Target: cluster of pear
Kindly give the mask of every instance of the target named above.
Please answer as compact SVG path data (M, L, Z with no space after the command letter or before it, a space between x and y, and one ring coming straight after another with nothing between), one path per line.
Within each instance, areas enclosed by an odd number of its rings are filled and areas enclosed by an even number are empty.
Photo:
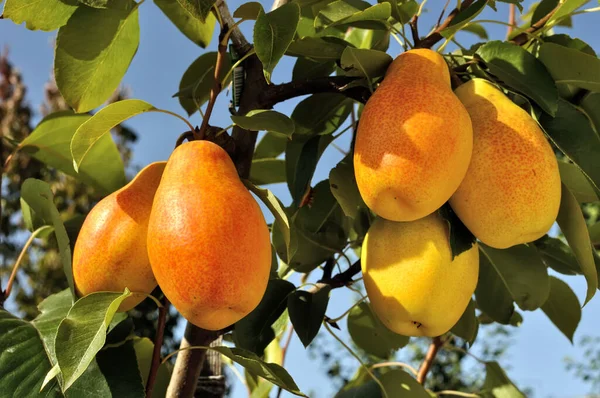
M441 55L428 49L415 49L401 54L390 65L382 82L365 106L359 122L354 151L355 178L363 200L378 217L369 230L362 246L361 261L365 285L374 312L387 327L400 334L411 336L438 336L450 330L464 312L476 288L479 270L479 249L477 244L453 258L449 241L449 226L437 210L446 202L475 237L484 244L501 249L538 239L549 230L556 218L560 203L561 185L557 161L552 149L535 120L488 81L476 77L452 91L448 66Z
M152 163L139 172L129 184L101 200L86 217L75 244L73 256L73 274L77 293L82 296L99 291L122 291L126 288L135 293L121 304L120 311L127 311L141 302L158 284L167 298L187 320L204 329L217 330L227 327L244 317L258 305L264 294L269 278L271 263L270 233L260 207L242 183L228 154L216 144L206 141L192 141L181 145L174 150L167 162Z

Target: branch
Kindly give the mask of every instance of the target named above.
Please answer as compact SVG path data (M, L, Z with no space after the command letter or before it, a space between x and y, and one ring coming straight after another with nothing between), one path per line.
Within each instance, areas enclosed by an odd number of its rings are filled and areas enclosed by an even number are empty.
M424 385L427 375L440 348L443 346L444 342L440 336L433 338L425 358L418 372L417 376L417 380L420 384Z
M507 39L509 38L513 31L516 20L516 5L514 4L510 4L509 7L508 27L507 28Z
M358 274L361 270L361 260L357 260L354 264L344 271L328 279L322 279L317 282L319 284L328 284L332 289L341 287L349 285L353 283L353 277Z
M262 106L266 108L271 108L276 104L302 95L321 93L339 93L364 104L370 96L370 91L365 87L354 87L348 88L348 84L360 78L345 76L328 76L318 78L297 80L282 84L276 85L269 85L259 96L259 101Z
M512 42L520 46L528 42L530 39L531 34L532 34L543 28L548 21L561 6L562 2L542 18L537 21L527 29L523 32L514 37L511 41Z
M414 47L418 47L420 42L420 39L418 31L418 14L415 14L413 18L411 20L409 24L410 26L413 39Z
M159 308L159 315L157 325L156 334L154 342L154 347L150 371L147 380L145 392L147 397L152 397L153 388L160 365L160 355L164 337L164 332L166 320L166 316L168 312L169 302L165 296L162 301L162 307Z
M461 4L460 9L456 8L449 14L442 24L441 24L430 34L427 37L420 41L419 45L415 45L415 48L431 48L443 38L440 32L449 26L452 21L457 14L462 10L470 6L475 0L464 0Z

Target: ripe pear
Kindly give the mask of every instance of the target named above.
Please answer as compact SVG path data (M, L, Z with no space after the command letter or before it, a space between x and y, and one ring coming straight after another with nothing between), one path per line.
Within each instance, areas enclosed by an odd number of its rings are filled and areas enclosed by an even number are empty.
M551 147L537 123L527 112L514 103L492 84L482 79L473 79L457 88L455 92L470 113L474 131L474 144L472 160L464 180L450 200L450 204L457 215L471 232L486 245L500 249L533 241L543 236L551 227L557 217L561 198L561 183L557 160Z
M130 183L106 197L96 204L87 216L81 228L74 247L73 258L73 274L76 290L81 296L100 291L113 291L122 292L126 287L134 294L122 303L119 310L126 311L134 307L146 298L145 294L150 294L157 284L152 271L147 253L146 238L149 218L155 193L160 181L166 162L155 162L142 169Z
M148 228L148 252L153 271L160 287L168 299L185 318L196 326L210 330L218 330L229 326L247 315L258 305L266 290L271 268L271 247L269 231L260 207L240 180L230 156L220 147L209 141L192 141L181 145L174 150L169 159L154 200Z
M412 222L394 222L379 218L371 225L363 243L361 255L361 265L367 294L373 311L390 330L406 336L439 336L450 330L463 314L477 285L479 269L479 252L476 244L452 259L449 241L449 230L447 222L436 212L426 217Z
M411 221L427 216L442 206L457 189L467 170L472 151L472 130L470 118L465 108L452 91L448 67L441 55L428 49L415 49L401 54L390 65L381 84L366 104L359 121L354 152L354 164L356 180L361 196L369 208L381 217L394 221Z

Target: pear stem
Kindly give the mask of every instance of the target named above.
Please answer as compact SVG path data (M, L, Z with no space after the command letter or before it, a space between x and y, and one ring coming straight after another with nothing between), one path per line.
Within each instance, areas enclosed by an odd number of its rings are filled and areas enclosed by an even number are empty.
M439 350L445 343L439 335L438 337L434 337L423 362L420 367L417 376L417 380L420 384L424 385L428 373L432 365Z
M162 346L164 338L164 332L166 321L166 316L168 312L169 302L165 296L162 301L162 307L159 307L159 314L157 324L157 328L154 343L154 347L150 371L148 377L146 385L145 392L147 398L152 397L153 388L161 361L160 356Z

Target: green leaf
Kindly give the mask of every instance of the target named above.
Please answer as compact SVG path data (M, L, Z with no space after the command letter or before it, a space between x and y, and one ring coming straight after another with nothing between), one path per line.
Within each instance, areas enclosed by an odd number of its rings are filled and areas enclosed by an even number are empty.
M110 393L112 397L132 397L142 398L146 396L144 389L145 384L142 384L142 380L133 341L130 340L117 347L108 347L97 353L96 361L101 372L101 379L106 379L110 389ZM156 380L154 386L152 397L164 397L169 379L165 379L164 370L166 366L163 364L159 366ZM89 385L82 384L82 391L76 396L84 396L88 394ZM73 391L78 385L73 385L69 391Z
M586 54L581 51L552 43L545 43L541 45L539 52L539 60L544 64L554 80L558 84L568 84L585 89L593 91L600 91L600 59L594 56ZM571 61L567 64L560 61L567 59Z
M487 0L478 0L468 7L461 9L452 20L449 26L441 31L440 34L445 38L449 38L453 37L453 36L473 19L482 12L486 5Z
M545 264L558 272L567 275L571 275L582 274L581 269L570 247L557 238L553 238L546 236L534 242Z
M491 397L498 398L527 398L510 380L504 371L497 362L493 361L485 362L486 370L486 376L482 390L489 394Z
M381 24L391 16L391 8L390 3L381 3L373 5L360 0L337 0L322 8L315 19L314 25L317 31L336 26L353 26L370 28L377 27L381 29L385 29L385 25Z
M298 57L295 63L292 74L292 80L298 80L322 77L328 76L335 71L336 66L334 62L329 61L323 62L319 62L303 57Z
M561 5L559 9L550 17L545 26L551 26L556 22L568 16L580 7L586 3L590 0L565 0Z
M80 165L77 173L74 168L70 147L72 138L80 125L89 119L90 115L77 115L70 111L62 111L48 115L42 120L30 135L25 138L18 147L18 149L29 154L38 160L67 174L75 177L85 183L92 186L102 194L106 195L122 187L126 182L123 163L119 152L111 136L107 135L98 140Z
M202 48L206 48L209 44L213 36L216 20L214 14L210 13L206 18L205 22L201 22L184 9L177 0L154 0L155 3L176 27L190 40Z
M486 40L489 38L488 34L486 30L481 24L477 23L470 23L462 28L461 30L463 31L472 33L484 40Z
M180 103L183 108L190 116L198 110L204 103L208 101L214 82L214 72L217 56L217 52L206 52L199 57L187 68L182 77L179 86L179 92L174 95L178 97ZM224 78L227 72L231 67L231 62L228 56L222 59L222 68L219 75L221 79ZM225 85L231 80L229 78Z
M598 278L593 255L593 249L585 220L580 207L575 197L564 184L562 185L561 202L557 222L579 263L581 269L587 282L587 292L584 306L593 297L598 287Z
M388 398L401 398L431 398L431 396L419 382L412 376L406 372L400 369L394 369L383 374L379 379L388 394Z
M344 38L349 43L353 45L354 47L364 49L370 49L382 51L387 51L389 46L390 35L389 31L354 28L349 28ZM415 2L411 0L403 5L415 3Z
M42 1L36 0L6 0L2 14L4 18L12 20L17 26L25 21L27 29L49 31L55 30L66 24L69 19L77 9L79 5L78 0L46 0Z
M46 375L52 368L36 329L29 323L16 317L0 308L0 351L2 355L0 361L0 390L12 396L29 396L33 393L39 392ZM52 382L43 389L45 397L59 397L60 395L55 382Z
M69 239L62 221L61 216L54 203L54 197L49 185L45 182L37 179L29 178L22 183L21 190L21 196L22 202L26 203L29 208L35 212L36 216L43 220L46 225L50 225L54 228L54 232L57 240L61 260L67 281L73 297L75 296L71 260L71 251L69 243Z
M571 160L576 164L594 185L596 192L600 192L600 164L597 160L600 155L600 139L592 127L588 118L573 105L564 100L560 99L558 103L558 109L554 118L545 115L541 115L540 122L548 136L557 147Z
M307 57L315 60L319 60L323 61L328 60L336 60L340 59L343 52L349 44L349 43L340 38L332 37L303 37L303 38L295 40L288 47L286 54L291 56L302 57Z
M403 25L409 22L412 17L417 13L419 8L419 4L414 0L404 1L384 0L391 5L391 14L394 19L398 22ZM377 2L385 2L379 0Z
M235 124L247 130L251 130L255 131L266 130L274 133L278 133L286 136L290 136L294 133L295 127L294 122L287 116L279 112L272 110L252 110L244 116L240 116L232 115L231 118Z
M580 106L583 112L589 119L596 132L600 132L600 92L588 92L583 98L580 103Z
M575 196L580 203L594 202L600 200L597 192L587 177L580 168L573 164L562 161L558 161L561 180Z
M449 204L445 204L438 210L443 219L447 222L449 233L449 241L451 249L452 259L453 259L471 248L476 242L476 238L462 222L456 214Z
M482 243L479 243L480 251L481 255L486 257L499 275L512 297L520 308L524 310L534 310L540 307L548 299L550 288L550 282L546 267L542 261L540 256L536 249L532 246L522 245L518 245L502 250L492 248Z
M533 11L530 21L529 26L534 24L543 18L555 8L558 4L560 0L542 0L532 5Z
M275 158L282 154L285 150L287 143L288 139L283 136L269 132L267 132L262 138L257 145L255 151L253 159L255 160L265 158Z
M121 8L98 9L80 6L67 23L58 32L54 65L57 86L68 104L78 113L90 111L105 102L118 87L138 48L139 38L138 3L129 1Z
M276 196L268 189L262 189L257 187L249 181L245 180L243 182L249 190L253 193L264 203L274 216L276 224L283 237L288 255L289 257L294 251L293 242L291 239L291 231L290 233L291 224L282 204Z
M342 54L340 62L341 62L341 67L347 76L358 76L370 79L384 75L389 65L392 61L392 57L386 53L381 51L365 49L356 49L351 47L347 47Z
M105 292L93 293L78 300L70 310L67 316L60 324L56 335L55 346L56 355L64 380L63 392L67 390L84 372L93 360L96 354L103 346L106 339L106 333L109 325L122 302L132 294L126 289L124 293L117 293Z
M328 285L323 285L314 293L306 291L297 290L288 297L287 305L290 319L299 338L303 345L307 347L317 335L319 331L325 315L329 300L329 295L332 288Z
M309 136L316 135L326 135L331 134L337 130L345 121L348 117L352 109L352 100L340 94L334 93L323 93L312 95L301 101L294 110L291 117L295 124L295 133L293 138L299 135L305 135Z
M286 181L285 168L285 162L283 159L265 158L253 159L250 174L250 181L257 185L264 185L269 184L282 183Z
M489 259L481 251L480 246L480 262L478 282L475 292L477 307L493 320L499 323L506 325L510 323L514 310L513 299L507 287Z
M90 7L99 8L107 8L110 2L110 0L79 0L79 2L86 5Z
M567 283L555 277L551 277L551 289L549 298L542 307L543 311L548 317L567 338L573 343L573 337L581 318L581 307L576 295L571 289Z
M261 9L257 18L254 28L254 43L256 54L263 65L263 69L267 82L270 82L270 77L273 70L288 48L294 37L300 17L300 7L295 3L288 3L268 13L264 13Z
M56 364L55 347L55 339L59 324L67 315L73 304L73 296L68 288L58 293L52 295L43 300L37 307L40 313L31 323L38 331L49 358L52 365Z
M393 352L407 345L409 341L409 337L395 333L387 328L377 317L372 311L370 307L367 303L363 302L351 310L347 319L347 324L348 332L354 343L368 354L384 359L389 358Z
M544 42L554 43L570 48L578 50L588 55L597 56L593 48L583 41L577 38L572 38L568 35L564 34L555 34L550 36L544 37ZM551 0L556 2L558 0Z
M151 366L154 346L154 343L148 338L140 338L136 337L132 342L140 373L142 377L142 386L146 385ZM158 369L156 379L154 383L152 397L155 398L165 397L168 385L170 381L172 370L172 366L170 362L161 363Z
M558 92L551 75L547 71L543 64L532 55L521 47L513 44L499 41L491 41L478 48L476 53L486 64L490 72L510 87L530 98L535 102L548 114L554 116L557 111Z
M589 229L590 238L593 245L596 245L600 244L600 222L596 222L596 223L590 226Z
M241 5L234 11L233 16L235 18L239 18L247 20L256 20L262 11L264 14L264 10L262 6L259 2L248 2Z
M278 278L274 278L269 280L266 291L259 305L248 315L235 324L234 333L234 340L236 347L248 350L260 356L276 336L276 332L273 327L276 322L285 311L287 304L288 296L294 291L295 287L292 283Z
M292 378L283 367L273 363L267 363L263 361L254 353L238 348L234 348L219 346L217 347L210 347L210 349L218 352L244 367L250 373L256 376L261 377L295 395L306 397L300 390Z
M451 332L455 335L463 339L468 342L470 346L472 346L477 336L479 327L479 323L475 313L476 305L474 301L471 299L468 305L463 314L457 323L452 327Z
M366 207L358 189L355 177L352 156L348 155L330 171L329 178L331 192L341 207L345 215L353 219L357 218L360 209Z
M185 9L188 13L201 22L205 23L211 10L216 1L214 0L177 0L181 7Z

